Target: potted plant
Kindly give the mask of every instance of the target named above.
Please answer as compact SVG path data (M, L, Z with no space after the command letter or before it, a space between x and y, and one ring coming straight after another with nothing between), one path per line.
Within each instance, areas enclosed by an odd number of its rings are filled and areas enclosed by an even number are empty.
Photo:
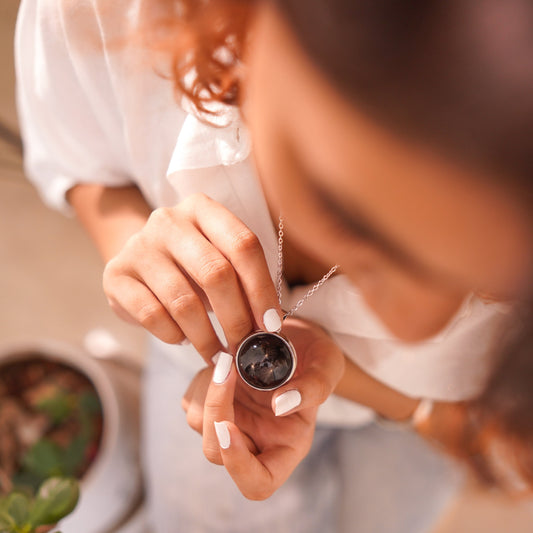
M137 447L138 443L137 419L138 415L138 375L125 382L126 376L124 368L94 359L87 351L73 346L48 341L22 346L9 346L0 351L0 496L4 495L1 509L20 509L17 525L25 515L30 522L18 527L17 533L28 533L34 525L36 509L43 507L43 495L50 491L49 479L80 480L80 500L75 510L59 524L64 530L79 533L98 533L114 529L128 518L141 501L142 495ZM60 494L66 497L68 490L64 480Z
M79 498L79 490L77 480L70 478L49 478L39 488L34 498L23 492L13 491L0 499L0 533L43 533L51 529L63 518L74 510Z
M50 476L67 476L81 479L97 456L102 437L103 421L102 408L99 396L92 383L85 374L59 361L43 358L41 354L28 352L26 356L3 362L0 383L0 488L0 492L10 491L13 487L34 492Z

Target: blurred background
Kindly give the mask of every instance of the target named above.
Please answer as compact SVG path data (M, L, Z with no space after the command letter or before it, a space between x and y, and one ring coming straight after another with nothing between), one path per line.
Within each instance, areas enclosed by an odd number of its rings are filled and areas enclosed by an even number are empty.
M29 182L25 179L22 167L22 148L18 131L15 103L15 76L13 62L13 40L19 0L0 0L0 11L0 226L0 337L3 343L24 341L37 338L52 338L79 344L88 331L97 327L107 328L115 335L127 353L140 358L143 352L143 333L138 329L123 323L108 309L101 287L101 261L78 223L46 208Z
M141 330L120 322L108 308L101 287L102 263L87 237L76 220L67 218L46 208L29 182L25 179L21 164L22 150L18 132L14 93L15 79L13 64L13 40L18 0L0 0L0 268L0 352L7 346L33 343L42 339L51 339L81 346L86 334L95 328L104 328L116 338L124 354L137 362L142 362L144 350L144 336ZM533 530L533 504L529 502L510 502L498 493L484 490L471 481L434 533L500 533L504 532L529 533Z

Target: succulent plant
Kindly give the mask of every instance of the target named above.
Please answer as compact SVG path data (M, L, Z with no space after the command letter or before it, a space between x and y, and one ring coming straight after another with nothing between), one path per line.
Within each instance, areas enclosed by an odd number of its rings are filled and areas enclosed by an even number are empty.
M26 493L15 490L0 499L0 533L32 533L43 530L43 526L52 526L73 511L79 499L79 488L77 480L73 478L52 477L43 482L35 496L30 496Z

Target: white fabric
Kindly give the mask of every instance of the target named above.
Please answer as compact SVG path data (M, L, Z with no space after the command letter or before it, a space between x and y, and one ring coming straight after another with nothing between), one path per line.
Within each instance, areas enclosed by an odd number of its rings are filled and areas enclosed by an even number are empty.
M170 82L159 77L139 49L117 45L117 38L131 33L144 9L144 0L101 1L22 0L16 35L17 49L18 105L25 144L27 173L49 205L68 211L64 193L78 182L98 182L114 186L135 182L153 207L173 204L193 192L204 192L239 216L259 236L273 277L276 269L276 230L269 216L266 204L249 158L250 144L248 136L237 116L229 116L227 127L216 128L208 126L176 105ZM468 299L443 332L428 341L407 345L394 339L366 306L357 289L341 274L328 281L301 309L299 316L316 321L327 329L348 356L374 377L407 395L453 401L469 398L480 390L490 368L490 345L505 319L505 307L498 305L487 305L473 297ZM371 410L332 396L321 409L319 419L323 424L356 425L368 422L373 416ZM285 290L284 307L290 308L308 288L299 287L291 291ZM172 346L165 349L172 356Z

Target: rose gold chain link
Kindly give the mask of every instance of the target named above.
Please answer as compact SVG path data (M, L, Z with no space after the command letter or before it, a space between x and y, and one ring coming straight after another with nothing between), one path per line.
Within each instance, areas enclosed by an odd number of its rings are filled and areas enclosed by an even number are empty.
M278 264L276 285L276 289L279 302L281 306L283 277L283 247L284 229L282 216L280 214L278 225ZM293 315L338 269L340 265L334 265L312 288L308 290L306 294L286 313L284 314L283 319Z

